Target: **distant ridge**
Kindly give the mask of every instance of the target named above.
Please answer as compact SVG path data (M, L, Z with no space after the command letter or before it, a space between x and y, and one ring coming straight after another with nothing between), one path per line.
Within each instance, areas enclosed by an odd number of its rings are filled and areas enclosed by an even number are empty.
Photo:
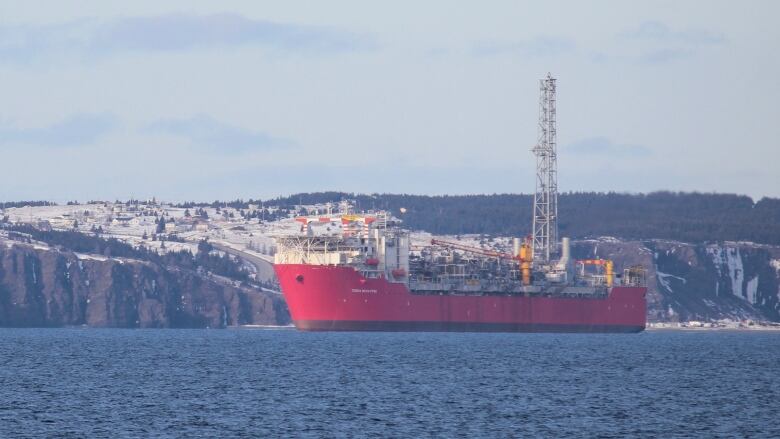
M734 194L655 192L647 194L599 193L592 192L574 193L560 193L559 210L561 235L576 238L599 236L613 236L628 239L666 239L695 243L714 241L747 241L766 244L780 244L780 199L763 198L756 203L748 196ZM407 210L402 216L407 226L437 234L459 234L480 233L492 235L521 236L530 233L532 198L530 194L459 195L432 196L395 194L355 194L336 192L298 194L266 201L266 205L293 206L299 204L312 204L353 198L361 209L382 208L398 213L401 206Z
M612 236L628 239L667 239L693 243L733 241L747 241L763 244L780 244L780 198L763 198L756 202L744 195L711 193L659 192L644 194L581 192L560 193L559 211L561 235L577 239L598 236ZM532 196L528 194L458 195L361 194L334 191L328 192L303 193L266 200L244 200L178 203L179 207L222 206L246 208L251 204L277 207L291 211L297 206L339 201L347 199L354 200L359 209L388 209L401 216L408 227L437 234L478 234L513 236L523 236L530 233ZM0 202L0 208L21 207L28 205L44 205L48 202ZM399 211L402 207L407 210L402 216Z

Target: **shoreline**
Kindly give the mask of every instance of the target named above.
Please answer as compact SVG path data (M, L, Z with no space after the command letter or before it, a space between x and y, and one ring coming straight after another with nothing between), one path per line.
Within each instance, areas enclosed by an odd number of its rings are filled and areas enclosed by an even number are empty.
M671 326L671 324L647 324L645 331L727 331L750 332L780 332L780 326L768 325L735 326Z

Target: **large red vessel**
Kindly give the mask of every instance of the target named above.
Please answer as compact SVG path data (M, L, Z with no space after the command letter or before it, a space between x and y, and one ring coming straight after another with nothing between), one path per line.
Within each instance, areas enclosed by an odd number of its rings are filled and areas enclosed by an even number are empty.
M538 144L532 149L537 161L536 193L534 199L532 233L528 238L499 242L421 239L400 227L400 220L389 212L354 213L348 204L343 204L335 215L331 205L297 206L310 214L294 219L301 224L298 233L278 236L275 269L295 326L303 330L468 331L547 332L640 332L646 325L645 272L642 267L624 267L621 274L609 259L572 260L569 238L558 239L556 123L556 80L549 75L540 82L540 115Z
M367 279L353 268L347 267L300 264L277 264L275 269L296 327L302 330L419 331L531 332L638 332L645 329L646 317L645 286L617 286L610 289L605 297L546 297L507 295L412 294L404 283L390 283L385 278Z
M640 332L646 324L645 271L640 267L627 267L618 275L611 260L571 260L569 238L562 239L558 259L545 261L534 257L530 238L511 240L512 252L505 251L508 241L489 248L462 241L422 240L397 226L397 220L385 212L363 214L319 215L296 218L302 225L299 233L277 237L278 250L275 256L275 270L296 328L304 330L464 331L523 332Z

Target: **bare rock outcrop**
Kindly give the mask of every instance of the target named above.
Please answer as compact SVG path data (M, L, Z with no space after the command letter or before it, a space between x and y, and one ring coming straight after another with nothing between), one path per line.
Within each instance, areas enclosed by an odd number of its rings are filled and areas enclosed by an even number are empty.
M599 257L614 260L618 269L634 265L642 265L648 269L648 321L655 322L699 321L705 322L721 320L744 321L780 321L780 247L747 243L720 243L694 244L663 240L626 241L609 238L592 239L574 242L573 255L577 258Z
M7 241L0 246L0 326L56 326L85 325L93 327L167 328L204 327L217 328L248 324L288 324L289 316L285 303L280 295L254 288L235 284L228 280L177 268L165 267L142 260L85 255L41 246Z

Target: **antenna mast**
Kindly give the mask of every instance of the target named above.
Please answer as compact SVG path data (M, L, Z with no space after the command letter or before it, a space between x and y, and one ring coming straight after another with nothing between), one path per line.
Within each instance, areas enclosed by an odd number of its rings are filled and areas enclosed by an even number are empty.
M557 215L557 142L556 119L556 80L549 72L545 79L540 80L540 91L538 137L538 144L531 149L536 157L536 181L533 214L533 258L535 262L546 264L550 262L552 254L556 253L558 232Z

